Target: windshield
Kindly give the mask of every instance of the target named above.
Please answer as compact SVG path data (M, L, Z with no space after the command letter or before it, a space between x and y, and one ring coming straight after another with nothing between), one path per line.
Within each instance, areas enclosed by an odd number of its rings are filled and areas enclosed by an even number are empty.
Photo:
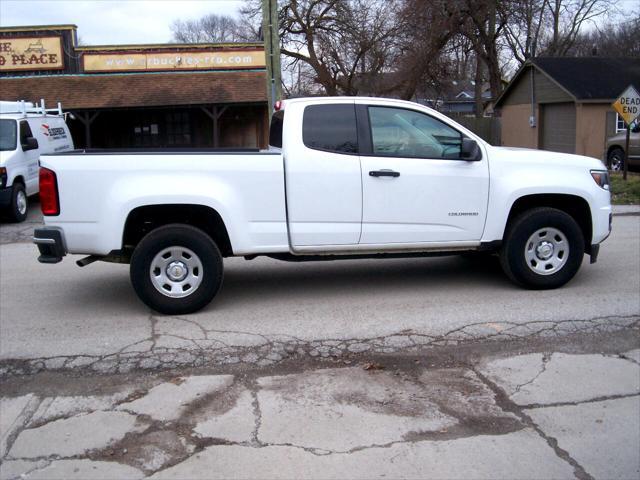
M12 151L16 149L17 145L16 143L17 139L17 125L15 120L7 119L0 119L0 151Z

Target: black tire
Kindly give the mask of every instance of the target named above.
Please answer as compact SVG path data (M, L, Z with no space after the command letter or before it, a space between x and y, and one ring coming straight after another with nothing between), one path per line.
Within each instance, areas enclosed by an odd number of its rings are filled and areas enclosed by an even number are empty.
M171 224L153 230L140 241L133 253L130 266L130 276L133 287L140 299L153 310L170 315L188 314L199 310L209 304L219 291L223 280L223 260L219 250L210 237L202 231L189 225ZM182 263L178 267L185 276L192 274L197 276L194 281L193 292L188 292L192 287L187 278L175 281L169 277L169 268L176 263ZM172 250L168 261L159 255L166 250ZM175 260L174 250L185 256L179 261ZM174 260L163 268L158 268L158 262L167 262ZM196 262L199 266L187 265L183 262ZM177 298L173 295L184 294L185 296ZM186 294L177 290L186 288ZM156 268L152 273L152 261Z
M26 194L26 190L23 184L18 182L13 184L12 191L11 203L9 207L8 214L9 220L15 222L22 222L27 218L28 210L28 198Z
M624 167L624 150L621 148L613 148L609 153L607 157L607 168L612 171L622 171Z
M565 212L551 208L541 207L526 211L519 215L508 227L500 254L501 265L506 275L516 284L531 289L551 289L560 287L573 278L579 269L583 260L585 243L582 231L576 221ZM552 252L548 260L543 257L549 254L549 248Z

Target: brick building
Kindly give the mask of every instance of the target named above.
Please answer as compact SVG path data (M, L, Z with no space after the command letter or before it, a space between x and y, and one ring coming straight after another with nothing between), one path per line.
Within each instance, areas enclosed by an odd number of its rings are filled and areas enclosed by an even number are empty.
M268 130L266 76L264 47L262 43L78 46L75 25L55 25L26 27L0 27L0 95L2 100L22 100L38 102L41 98L51 107L61 101L64 110L73 114L67 119L78 148L117 148L160 147L164 148L211 147L222 148L231 147L264 148L267 143Z

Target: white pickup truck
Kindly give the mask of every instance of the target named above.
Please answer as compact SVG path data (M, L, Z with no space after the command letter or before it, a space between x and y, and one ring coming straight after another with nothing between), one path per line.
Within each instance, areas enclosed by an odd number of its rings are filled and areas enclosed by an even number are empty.
M223 257L240 256L250 259L262 255L288 261L437 255L475 251L499 254L504 271L516 284L533 289L559 288L577 273L586 252L596 261L600 244L610 234L612 217L608 174L602 162L592 158L549 152L493 147L447 117L418 104L390 99L341 97L288 100L272 117L269 151L239 152L132 152L128 153L82 152L41 157L40 194L46 227L34 231L42 263L58 263L66 253L91 255L77 263L83 266L96 260L130 263L130 279L141 300L154 310L169 314L189 313L205 307L219 291L223 277Z

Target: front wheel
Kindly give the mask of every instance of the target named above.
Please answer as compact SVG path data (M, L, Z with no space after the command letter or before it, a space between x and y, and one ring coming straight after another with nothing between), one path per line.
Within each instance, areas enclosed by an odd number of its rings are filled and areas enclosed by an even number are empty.
M515 219L508 229L500 255L502 268L510 279L521 286L533 289L550 289L562 286L574 277L580 267L584 254L585 241L582 231L576 221L565 212L551 208L536 208L523 213Z
M614 171L622 171L624 166L624 151L620 148L615 148L608 154L607 161L607 166L609 170Z
M141 240L131 257L130 276L134 289L142 301L152 309L165 314L175 315L193 313L209 304L221 287L223 276L223 260L218 248L208 235L196 228L180 224L172 224L155 229Z
M28 200L25 187L22 183L15 183L12 188L11 202L8 213L11 221L16 222L23 222L27 218L28 206Z

